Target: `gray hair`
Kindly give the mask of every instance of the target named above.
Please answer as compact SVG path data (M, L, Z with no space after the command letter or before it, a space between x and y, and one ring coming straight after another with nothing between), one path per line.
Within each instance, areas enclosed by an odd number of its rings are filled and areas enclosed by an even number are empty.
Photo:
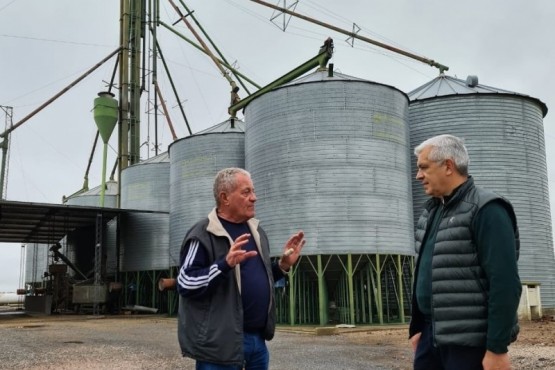
M425 147L432 147L428 155L428 160L435 162L440 162L448 159L452 159L458 172L462 175L467 176L468 174L468 169L470 161L467 150L464 144L464 140L455 136L447 134L443 134L428 139L417 146L414 150L414 153L417 157Z
M216 206L220 206L219 201L219 194L222 192L228 193L233 191L236 187L236 174L242 174L250 178L251 177L249 172L241 168L226 168L219 171L216 176L214 182L213 189L213 193L216 204Z

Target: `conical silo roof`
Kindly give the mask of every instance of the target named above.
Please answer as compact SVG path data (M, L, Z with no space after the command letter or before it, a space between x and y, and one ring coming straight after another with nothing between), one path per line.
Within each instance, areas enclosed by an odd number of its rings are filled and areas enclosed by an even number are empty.
M110 181L106 181L105 186L106 184L105 192L105 196L109 195L114 196L118 195L118 184L117 182L113 180L108 180ZM95 187L82 194L82 196L99 195L101 194L102 186L103 185L99 185Z
M314 82L330 81L337 80L344 81L348 80L359 81L363 81L368 82L368 80L363 79L337 72L333 72L331 77L329 74L328 70L319 70L303 76L281 86L289 86L303 83Z
M351 82L359 82L372 83L378 85L391 87L397 90L398 89L390 85L385 84L369 80L333 71L330 77L330 72L326 69L327 70L318 70L314 72L300 77L292 81L282 85L276 88L276 89L309 83L327 82L332 81Z
M230 119L227 120L196 133L192 136L214 133L220 133L239 132L243 132L244 134L245 129L245 125L243 121L238 119L234 119L232 124Z
M513 95L530 99L540 104L544 118L548 110L546 104L535 98L522 94L511 91L493 87L487 85L479 84L477 76L468 76L466 80L458 79L441 73L439 76L432 80L408 93L410 101L423 100L440 97L456 95L475 94L498 94Z
M87 206L100 206L100 200L102 185L97 186L84 192L79 192L66 198L64 198L63 203L70 205ZM105 198L105 207L117 208L117 197L119 193L118 185L117 181L112 180L108 180L105 184L105 190L104 194Z
M158 163L162 163L169 162L169 155L167 151L165 152L160 154L154 157L149 158L134 165L149 164Z

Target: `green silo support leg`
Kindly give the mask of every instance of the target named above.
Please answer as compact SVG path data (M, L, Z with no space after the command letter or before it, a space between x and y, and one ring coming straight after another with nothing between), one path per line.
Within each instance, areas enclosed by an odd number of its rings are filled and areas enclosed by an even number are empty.
M168 314L169 316L173 315L174 311L174 296L173 291L169 291L167 292L168 296L167 304ZM170 267L168 271L168 277L171 278L176 278L174 272L174 267Z
M328 313L327 309L325 289L323 272L322 259L321 255L317 255L317 263L318 287L319 307L319 311L320 325L326 325L328 322Z
M297 283L295 277L295 270L293 269L292 268L289 274L290 289L289 300L289 307L290 325L294 326L295 322L295 298L296 294L298 291L296 284Z
M336 291L339 314L338 316L341 324L348 324L347 317L348 314L347 309L347 298L346 291L347 291L346 287L345 272L341 272L341 275L339 276ZM337 256L337 259L340 260L342 265L341 256ZM346 268L343 269L346 271Z
M361 312L361 322L366 323L367 323L365 301L364 303L365 288L364 290L365 285L363 273L359 273L358 275L359 287L357 290L359 292L359 296L360 304L359 304Z
M296 301L297 303L297 310L299 315L298 320L298 324L302 324L306 323L306 313L307 315L306 306L306 282L302 273L297 276L297 280L299 287L298 291L299 295Z
M105 189L105 185L106 181L105 176L106 178L106 170L107 152L108 144L104 142L103 151L102 174L101 185L100 202L100 206L104 208Z
M156 300L156 287L155 283L156 277L156 271L154 270L149 273L150 274L151 292L151 300L150 307L157 307Z
M380 255L376 253L376 273L377 297L377 301L378 315L379 323L382 324L384 323L383 312L383 308L382 289L381 284L382 268L380 260Z
M353 276L352 255L348 253L347 260L347 277L349 302L350 324L354 325L355 323L355 312L354 299Z
M373 318L372 299L372 294L374 287L372 283L373 278L372 280L371 276L372 272L371 267L371 263L369 263L366 272L367 294L368 305L369 322L371 325L373 322Z
M404 298L403 291L404 293L403 280L403 272L401 260L401 256L397 254L397 273L398 277L399 305L399 315L401 322L401 323L405 323L404 306Z
M141 304L140 295L141 286L142 282L141 276L139 271L137 271L136 274L136 287L135 304L137 305Z

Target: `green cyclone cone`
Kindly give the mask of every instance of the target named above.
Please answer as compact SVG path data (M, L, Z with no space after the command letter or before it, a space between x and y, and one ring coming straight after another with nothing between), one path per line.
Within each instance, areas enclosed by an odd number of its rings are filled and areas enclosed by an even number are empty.
M100 92L98 97L94 99L94 107L93 111L94 119L104 143L107 144L118 120L118 104L117 100L113 98L113 94L106 92Z

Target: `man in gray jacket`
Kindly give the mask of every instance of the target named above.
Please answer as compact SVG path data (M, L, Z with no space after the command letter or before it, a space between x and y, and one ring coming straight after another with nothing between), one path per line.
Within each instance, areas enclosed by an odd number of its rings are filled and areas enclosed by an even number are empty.
M409 331L409 337L415 353L414 370L510 370L508 347L518 334L517 311L522 288L519 278L517 264L519 244L516 216L510 203L499 195L475 186L473 178L468 175L469 156L462 140L452 135L439 135L425 141L415 148L418 170L416 179L422 182L426 194L430 196L417 223L415 233L418 256L413 290L412 315Z
M271 262L268 238L256 219L254 205L257 200L250 174L241 168L227 168L216 174L213 191L217 207L205 219L200 221L187 232L181 250L181 266L177 281L177 289L180 294L178 318L178 338L183 355L196 359L196 370L233 369L269 369L269 355L265 341L273 338L275 329L275 307L273 293L274 282L284 277L298 258L305 242L302 230L288 238L279 261Z

